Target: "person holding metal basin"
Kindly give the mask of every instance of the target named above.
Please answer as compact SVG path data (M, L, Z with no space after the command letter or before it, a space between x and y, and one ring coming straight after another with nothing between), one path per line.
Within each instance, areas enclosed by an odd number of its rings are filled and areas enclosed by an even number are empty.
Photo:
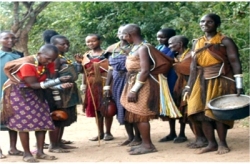
M211 109L208 108L207 103L214 98L224 95L237 93L237 97L243 92L242 85L243 80L241 63L239 57L238 47L232 39L219 32L218 29L221 23L221 19L219 15L212 13L204 16L200 19L200 24L201 29L204 33L204 35L196 40L193 45L192 52L192 60L190 68L190 73L191 72L188 83L183 92L184 97L188 97L188 106L187 113L193 124L197 123L201 124L204 134L208 141L208 145L199 152L200 154L213 151L217 151L218 154L224 154L229 152L230 150L227 144L226 139L228 129L232 128L234 124L234 120L220 120L215 117ZM214 129L216 129L219 139L218 143L215 138Z

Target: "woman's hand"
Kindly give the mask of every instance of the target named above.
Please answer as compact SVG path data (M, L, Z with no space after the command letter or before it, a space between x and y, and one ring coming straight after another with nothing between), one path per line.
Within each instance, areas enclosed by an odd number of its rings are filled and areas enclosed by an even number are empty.
M73 83L70 83L69 82L61 84L61 86L63 89L70 88L73 86Z
M83 55L78 53L74 55L75 61L78 63L82 63L83 57Z
M132 102L136 103L138 99L138 96L136 92L129 92L128 97L128 102Z

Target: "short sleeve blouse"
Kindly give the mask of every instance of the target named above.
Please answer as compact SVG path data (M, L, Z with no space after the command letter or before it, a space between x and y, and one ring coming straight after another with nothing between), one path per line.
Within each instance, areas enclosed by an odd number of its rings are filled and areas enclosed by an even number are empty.
M44 73L41 75L37 72L42 72L43 66L38 66L36 69L36 66L32 64L26 64L24 65L23 65L17 73L17 76L21 79L19 80L23 80L26 77L35 77L39 80L37 81L40 82L45 81L45 80L47 77L46 73ZM53 74L54 73L55 73L54 71L55 67L54 62L50 63L46 66L47 71Z

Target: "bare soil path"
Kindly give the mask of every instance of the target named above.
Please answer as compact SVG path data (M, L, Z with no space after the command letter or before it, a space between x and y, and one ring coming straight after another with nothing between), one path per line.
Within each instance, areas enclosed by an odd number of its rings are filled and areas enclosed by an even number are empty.
M77 145L78 149L72 149L70 153L51 153L45 150L45 153L56 156L58 159L54 161L50 161L40 160L40 162L113 162L250 162L249 141L250 136L248 127L242 125L241 120L236 122L234 128L228 131L228 144L231 150L228 154L218 155L214 152L202 154L196 154L197 149L189 149L186 147L187 143L194 140L194 137L188 125L186 129L186 136L188 137L188 141L183 143L175 144L171 141L166 143L162 143L156 142L161 138L169 133L169 129L168 122L164 122L160 120L151 121L151 134L152 140L158 150L158 152L148 154L133 156L129 155L127 151L130 148L126 146L121 147L117 145L127 138L124 126L120 126L115 118L112 127L112 134L114 135L115 139L111 141L101 141L99 146L97 142L87 140L97 134L97 129L94 118L87 118L82 113L79 105L78 112L78 119L76 123L72 124L72 126L65 128L63 139L74 141L73 147ZM7 153L9 146L8 132L0 131L0 144L4 153L8 157L4 159L0 159L0 162L22 162L22 157L10 156ZM31 150L36 150L33 146L35 142L34 132L30 132L30 136ZM17 147L22 151L20 140L18 140ZM48 136L46 134L46 142L49 143ZM179 130L179 126L177 121L177 133ZM249 118L245 120L249 121Z

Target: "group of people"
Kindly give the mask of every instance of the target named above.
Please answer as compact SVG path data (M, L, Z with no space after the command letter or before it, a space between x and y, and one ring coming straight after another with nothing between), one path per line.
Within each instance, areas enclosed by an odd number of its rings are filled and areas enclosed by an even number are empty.
M194 40L192 48L188 49L189 39L181 35L176 35L176 30L169 28L162 29L157 32L157 39L161 45L155 47L143 39L140 27L135 24L126 24L119 27L117 34L119 42L113 44L104 51L101 47L101 36L97 34L89 34L85 39L86 44L90 51L74 55L75 62L66 58L65 54L69 48L69 40L64 36L57 34L51 38L50 42L41 47L37 55L29 56L20 58L19 54L12 50L15 40L14 35L9 32L1 33L0 37L4 53L10 53L11 58L7 60L1 68L6 75L5 81L1 79L1 85L4 89L2 99L4 105L1 113L4 121L2 126L9 130L10 142L10 149L9 153L22 155L25 162L35 162L39 159L55 160L56 156L50 156L43 153L45 134L49 130L50 143L48 151L56 153L68 152L68 148L74 148L61 143L64 127L69 126L77 120L76 105L82 103L82 108L87 117L95 117L98 130L98 134L89 140L94 141L102 140L109 141L114 139L111 130L113 116L104 115L101 110L103 102L107 96L111 95L116 104L117 110L116 116L119 123L125 127L128 137L120 146L128 145L132 147L128 151L130 155L135 155L156 152L157 150L151 139L150 128L150 120L160 118L164 121L169 121L170 133L166 136L159 140L159 142L173 141L175 143L181 143L187 141L185 134L185 129L187 122L195 136L195 141L188 144L188 148L201 148L200 153L215 151L220 155L230 151L226 141L227 130L233 127L233 121L226 121L218 120L207 106L208 101L222 95L234 93L242 94L242 71L238 49L233 40L218 31L221 21L220 16L212 13L204 16L200 20L200 28L204 32L204 36ZM35 158L29 150L28 131L36 131L37 149ZM69 117L64 121L51 120L50 113L59 109L65 111ZM79 89L86 97L81 101L76 82L79 73L83 73L82 84ZM16 149L17 133L18 131L22 143L24 152ZM180 124L180 131L177 137L175 126L176 118ZM13 42L12 46L2 39L8 35L8 39ZM215 128L220 141L216 141L214 132ZM177 117L170 114L176 107ZM168 89L164 89L163 83L167 85ZM167 102L167 108L163 107L165 102ZM0 158L4 157L0 150Z
M12 50L17 40L17 39L13 33L9 31L3 31L0 35L0 41L2 46L1 53L1 71L5 73L1 73L1 130L5 130L9 131L10 141L10 150L8 151L8 155L23 156L23 161L28 162L38 162L38 159L53 160L57 159L56 157L45 154L43 151L46 146L45 141L45 135L48 130L49 132L50 143L48 148L49 152L60 153L70 151L66 149L76 148L76 147L64 145L62 138L64 127L69 126L77 120L76 105L82 101L75 82L78 78L78 74L75 64L70 60L64 57L64 53L68 51L69 46L69 42L67 38L55 32L55 31L48 30L44 32L44 38L45 44L41 47L36 55L27 56L23 57L22 53ZM29 131L35 131L37 151L31 152L29 141ZM58 110L63 111L67 114L68 119L62 121L57 119L52 120L52 113ZM23 148L23 152L16 149L17 136L18 131ZM2 159L6 157L0 152L0 155Z

